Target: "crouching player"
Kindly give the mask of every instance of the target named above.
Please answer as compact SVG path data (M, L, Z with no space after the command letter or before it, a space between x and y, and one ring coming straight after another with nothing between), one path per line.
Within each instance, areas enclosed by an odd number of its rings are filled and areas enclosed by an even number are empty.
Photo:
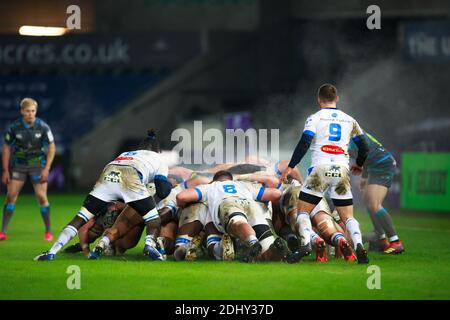
M170 193L171 185L167 179L168 167L161 157L158 143L154 132L150 130L147 137L143 140L137 150L123 153L107 165L104 169L92 191L86 198L79 212L63 230L50 250L39 255L34 259L40 261L53 260L55 256L71 239L77 235L79 229L89 220L103 212L110 202L121 199L129 205L123 212L136 210L147 225L147 234L152 235L159 233L160 223L160 218L153 198L149 193L145 185L154 181L156 188L156 195L162 200ZM99 254L110 243L110 239L104 235L97 246L94 255ZM158 259L161 255L156 248L156 240L151 237L152 242L150 248L152 257Z
M212 184L202 185L194 189L188 189L182 192L177 195L177 202L180 207L184 207L189 203L201 201L203 199L207 201L208 205L208 216L218 233L224 234L225 233L240 240L246 247L246 253L242 261L253 262L260 258L262 252L267 250L273 244L281 253L283 241L275 241L269 226L263 214L254 214L257 207L253 200L264 201L270 201L279 198L281 194L279 190L260 186L256 189L254 185L245 182L233 181L233 175L226 171L219 171L214 175ZM209 233L208 240L208 248L212 245L217 246L219 241L212 242L211 232L206 232ZM208 220L207 227L211 223Z

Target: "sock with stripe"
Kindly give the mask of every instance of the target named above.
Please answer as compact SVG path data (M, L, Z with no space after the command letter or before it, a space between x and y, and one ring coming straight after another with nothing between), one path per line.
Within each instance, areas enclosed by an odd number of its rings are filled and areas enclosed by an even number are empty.
M43 221L44 221L45 229L46 232L50 232L51 230L50 211L50 205L46 205L48 206L44 206L40 207L40 211Z
M357 246L357 244L362 244L362 237L361 232L359 227L359 223L353 218L349 218L345 223L346 227L350 234L354 245L355 250Z
M9 203L8 203L4 205L3 213L2 228L2 232L6 233L9 222L14 212L15 208L15 204Z
M49 251L50 254L55 254L59 252L65 244L67 244L72 238L76 236L78 232L76 228L70 225L67 225L59 235L57 240Z
M385 208L382 207L379 211L377 211L375 215L380 224L384 230L390 242L398 240L397 232L396 232L392 219L390 215ZM391 238L396 240L390 240Z

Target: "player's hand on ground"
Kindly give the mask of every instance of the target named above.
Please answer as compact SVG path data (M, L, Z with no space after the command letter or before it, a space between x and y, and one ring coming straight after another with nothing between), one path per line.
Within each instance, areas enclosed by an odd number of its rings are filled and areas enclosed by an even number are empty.
M41 173L41 177L40 181L43 182L47 182L49 174L49 169L43 168L45 169L42 169Z
M359 186L359 188L361 192L364 191L365 188L367 184L367 179L363 178L361 178Z
M2 182L3 184L8 185L10 181L10 175L8 170L4 170L2 174Z
M351 169L351 173L356 176L361 175L362 171L362 167L359 166L355 164L353 165L352 165Z
M288 179L287 178L292 171L292 168L288 167L282 172L281 178L280 178L283 183L288 183Z

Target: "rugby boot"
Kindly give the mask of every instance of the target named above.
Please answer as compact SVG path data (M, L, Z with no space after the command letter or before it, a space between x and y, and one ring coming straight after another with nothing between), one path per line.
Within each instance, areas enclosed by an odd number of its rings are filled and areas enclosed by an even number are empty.
M317 237L315 243L316 249L316 262L326 262L328 261L327 254L327 249L325 241L322 239L323 238Z
M35 261L50 261L54 260L55 254L51 254L47 251L39 255L34 258Z
M347 240L343 237L342 236L339 240L339 247L340 251L344 257L345 260L348 261L356 261L357 259L357 257L353 251Z
M388 248L385 251L384 249L384 253L391 254L400 254L404 252L405 250L403 244L400 240L398 240L390 243Z
M233 261L235 258L235 253L233 241L231 237L227 234L223 234L221 243L223 255L223 261Z
M199 250L201 253L201 243L202 239L201 235L196 235L188 245L185 257L185 260L190 261L196 261L199 256Z
M369 262L367 252L364 248L364 246L360 243L358 244L357 245L356 252L358 264L368 264Z

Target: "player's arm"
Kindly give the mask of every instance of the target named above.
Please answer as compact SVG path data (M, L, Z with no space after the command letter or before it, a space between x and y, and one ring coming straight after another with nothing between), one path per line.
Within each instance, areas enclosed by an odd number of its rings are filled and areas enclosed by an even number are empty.
M95 223L95 219L90 219L87 223L82 226L78 231L78 235L79 237L80 243L83 253L85 256L89 256L90 249L89 246L90 241L89 240L89 229L93 227Z
M272 201L276 201L280 198L282 194L280 190L279 189L271 188L266 188L263 186L261 186L254 195L254 199L258 201L265 202Z
M15 135L12 128L10 126L4 138L4 143L2 149L2 182L7 185L10 181L9 165L10 161L11 153L11 145L14 143L15 139Z
M236 175L235 178L237 180L254 182L263 184L266 187L271 188L275 188L279 185L280 181L277 177L271 175L263 174L258 174L252 173L254 174L246 174Z
M202 190L199 188L192 188L184 190L177 194L176 198L178 207L182 208L186 207L189 203L192 203L201 201L204 197Z
M41 173L41 182L46 182L48 178L50 169L52 164L53 163L56 151L56 147L54 142L53 142L48 145L48 148L46 160L46 164Z
M361 174L363 165L368 155L369 151L369 147L367 139L363 132L356 121L355 120L354 125L357 129L352 130L357 133L352 137L352 140L358 149L357 155L355 160L356 164L352 166L351 170L354 175L358 175Z
M210 183L212 179L207 177L201 176L196 176L194 177L189 179L185 181L184 180L183 187L186 189L190 188L194 188L197 186Z
M2 149L2 170L3 168L2 175L2 181L5 185L9 184L10 180L9 166L11 151L11 147L6 143L4 143Z

